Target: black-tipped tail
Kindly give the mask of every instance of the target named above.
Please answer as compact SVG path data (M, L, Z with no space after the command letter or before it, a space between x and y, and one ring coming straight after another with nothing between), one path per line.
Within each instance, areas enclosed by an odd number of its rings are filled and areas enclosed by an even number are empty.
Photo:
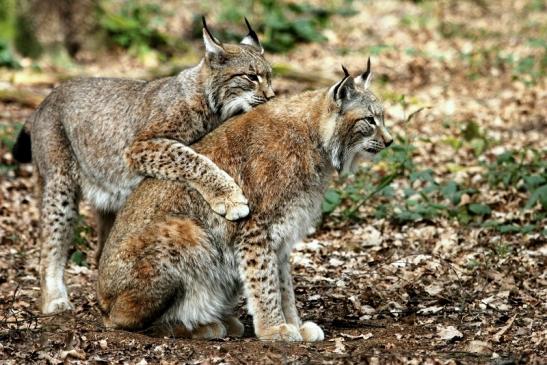
M14 159L20 163L28 163L32 161L31 142L31 138L29 133L23 128L20 132L17 138L16 142L13 147L12 152Z

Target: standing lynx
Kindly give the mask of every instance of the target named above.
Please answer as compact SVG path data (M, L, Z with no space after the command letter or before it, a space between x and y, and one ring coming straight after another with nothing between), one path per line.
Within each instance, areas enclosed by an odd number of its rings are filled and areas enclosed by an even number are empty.
M247 22L249 33L240 44L221 44L209 32L204 20L203 36L206 50L204 59L197 65L175 76L149 82L106 78L79 79L62 84L49 95L29 119L25 128L31 132L32 152L41 200L41 262L42 312L50 313L71 308L64 282L64 270L78 212L78 203L82 195L96 209L99 221L99 258L102 245L108 235L117 211L144 176L187 182L198 191L215 212L231 220L246 216L249 211L247 200L233 178L207 158L188 147L233 115L244 112L274 96L271 86L271 67L263 56L263 50L255 33ZM28 136L23 131L14 150L14 156L28 157L23 145Z
M242 325L232 314L242 286L253 319L256 336L264 340L315 341L324 339L323 331L313 322L302 323L296 309L289 263L289 256L292 245L304 236L320 216L322 197L334 171L353 170L359 157L370 157L391 144L392 140L384 125L382 106L368 88L370 74L369 69L355 80L347 74L341 81L329 89L273 100L229 121L192 146L198 152L208 157L233 177L249 199L251 215L243 221L229 222L214 214L200 194L188 183L153 179L144 180L129 198L118 216L101 258L97 288L99 305L105 316L105 324L109 327L134 330L147 329L159 334L203 338L242 335Z

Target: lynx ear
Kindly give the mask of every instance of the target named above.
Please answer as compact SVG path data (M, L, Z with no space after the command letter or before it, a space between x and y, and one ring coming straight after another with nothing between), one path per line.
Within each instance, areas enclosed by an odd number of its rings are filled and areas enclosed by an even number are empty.
M363 73L362 75L358 76L355 80L356 84L361 85L364 89L368 89L370 85L372 77L372 75L370 57L369 56L367 63L367 68Z
M252 46L260 50L260 53L263 54L264 50L260 42L256 33L252 28L249 22L245 16L245 22L247 26L249 32L248 33L242 40L240 43Z
M205 47L207 57L210 58L221 55L224 55L224 49L221 43L212 35L207 26L206 21L204 16L202 17L203 29L203 36Z
M354 81L353 79L345 67L342 64L342 68L344 72L344 78L339 82L330 88L329 93L334 100L338 102L349 97L351 93L355 87Z

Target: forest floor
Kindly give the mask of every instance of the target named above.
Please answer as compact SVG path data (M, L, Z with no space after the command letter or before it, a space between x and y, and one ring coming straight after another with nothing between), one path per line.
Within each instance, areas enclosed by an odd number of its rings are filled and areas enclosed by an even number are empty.
M538 203L526 210L522 209L531 195L521 187L532 178L513 179L527 166L547 160L547 82L545 78L547 29L545 8L532 2L503 0L493 6L486 2L451 2L441 7L437 1L419 5L409 2L356 2L357 16L333 18L325 43L300 45L285 55L267 55L279 72L273 83L279 95L326 85L340 77L341 62L356 74L372 55L375 78L373 88L385 101L386 121L394 135L404 135L413 142L412 158L415 163L432 170L434 185L454 183L471 188L458 196L455 208L477 216L419 213L405 220L396 207L392 215L379 214L378 205L391 207L390 196L375 197L359 208L358 219L344 219L344 211L353 204L345 197L314 234L295 247L292 259L297 303L302 319L315 321L325 330L326 340L319 343L281 343L257 341L252 332L252 323L243 306L239 310L246 329L244 339L200 341L148 337L142 334L105 330L97 307L94 287L97 275L93 254L96 243L95 226L90 208L84 203L81 208L82 220L76 233L76 244L65 275L75 311L54 316L39 314L39 215L33 195L32 166L16 164L9 152L17 131L39 102L67 73L47 65L39 75L29 67L16 71L0 70L0 364L59 363L315 363L544 364L547 360L547 253L545 209ZM109 55L74 66L69 75L154 77L162 68L146 68L125 55ZM516 185L491 182L495 162L507 151L516 151L517 167L508 178ZM404 187L422 190L424 181L403 176L393 181L391 199L410 202ZM483 214L506 224L493 228L481 223ZM425 106L409 123L400 123L409 113ZM381 173L387 162L380 162L369 172ZM336 191L347 191L340 182ZM535 175L544 177L544 169Z

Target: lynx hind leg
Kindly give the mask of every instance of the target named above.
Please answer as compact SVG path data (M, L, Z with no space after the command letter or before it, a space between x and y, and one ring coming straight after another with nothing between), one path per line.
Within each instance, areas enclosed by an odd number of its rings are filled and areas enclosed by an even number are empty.
M40 273L42 296L42 313L49 314L73 309L69 300L64 278L64 274L68 253L73 236L74 226L78 213L78 207L79 197L77 184L66 175L60 173L48 178L43 190L41 210L41 248Z
M103 257L101 263L98 292L99 300L106 312L105 325L110 327L131 330L148 328L154 322L153 333L175 336L198 338L217 338L226 336L226 327L216 319L222 315L223 306L218 308L218 313L210 312L211 308L210 301L188 297L192 285L197 283L185 280L207 274L199 271L211 269L206 258L210 251L206 246L209 244L205 233L193 220L170 217L163 221L152 225L136 237L114 244L125 252L131 252L131 256L125 258L123 263L109 261L110 257ZM195 322L197 317L210 324L188 329L190 333L186 333L182 324ZM117 282L124 282L128 289L116 289Z
M226 329L226 335L230 337L242 337L244 333L244 327L240 320L237 317L233 316L228 316L224 318L223 318L222 322Z
M113 226L116 217L116 213L109 212L105 212L97 211L96 214L97 218L98 230L98 242L97 249L95 255L95 259L98 266L101 256L104 245Z

